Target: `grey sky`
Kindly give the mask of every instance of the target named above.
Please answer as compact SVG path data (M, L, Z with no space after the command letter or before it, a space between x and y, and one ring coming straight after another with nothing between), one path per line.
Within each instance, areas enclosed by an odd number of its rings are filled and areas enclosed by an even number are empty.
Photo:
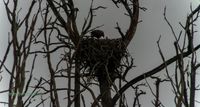
M171 32L170 28L164 20L163 12L166 5L167 11L166 15L168 19L171 23L175 29L177 34L178 34L181 29L179 22L184 24L186 16L190 11L189 9L191 2L194 9L200 2L199 0L140 0L141 7L146 7L148 11L140 11L140 20L143 20L138 26L136 34L128 48L130 53L135 59L135 65L137 66L134 70L130 72L129 80L159 65L162 61L159 55L157 46L156 42L161 34L161 42L160 40L161 47L167 59L174 55L173 51L174 49L173 45L174 39ZM125 31L128 26L129 20L127 17L124 17L124 10L116 8L113 4L110 4L108 0L94 0L95 5L99 5L103 4L107 9L105 10L101 9L96 12L97 16L93 27L104 24L104 26L100 29L104 30L105 34L108 38L113 38L120 37L117 31L114 27L116 27L116 22L119 22L119 24L123 29L121 30ZM2 0L0 2L0 15L1 13L0 22L1 20L0 29L0 40L1 46L0 44L0 49L4 51L0 51L0 58L2 59L7 45L7 37L9 30L9 26L7 18L5 13L4 6ZM77 23L81 25L84 19L87 15L89 5L91 0L75 0L77 6L81 5L80 6L80 13L78 16ZM153 97L151 96L145 95L142 100L148 102L142 107L150 107L149 104L151 104L151 100L147 101L148 97ZM6 80L3 80L0 84L0 91L4 89L7 85ZM166 99L170 100L170 96L163 95L163 104L170 104L169 101L164 100ZM171 90L167 85L161 89L161 93L165 95L166 89L170 92ZM6 97L1 97L3 95L0 95L0 101ZM196 42L199 42L200 36L196 39ZM18 0L23 2L25 4L24 0ZM131 93L130 89L127 93ZM132 95L129 99L133 99ZM26 7L27 5L21 5ZM174 107L171 104L170 107ZM171 98L172 102L174 100Z

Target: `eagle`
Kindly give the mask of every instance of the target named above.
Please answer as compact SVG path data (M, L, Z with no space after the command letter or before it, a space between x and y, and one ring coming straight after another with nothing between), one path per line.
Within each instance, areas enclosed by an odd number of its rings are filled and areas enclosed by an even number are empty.
M98 39L102 37L104 37L104 32L100 30L93 30L91 33L91 37L93 38L94 37Z

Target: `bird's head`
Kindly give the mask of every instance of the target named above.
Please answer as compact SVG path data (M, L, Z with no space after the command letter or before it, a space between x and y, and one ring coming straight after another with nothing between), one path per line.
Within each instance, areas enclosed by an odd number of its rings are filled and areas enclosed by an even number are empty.
M100 30L93 30L91 33L91 37L94 37L99 38L104 37L104 32Z

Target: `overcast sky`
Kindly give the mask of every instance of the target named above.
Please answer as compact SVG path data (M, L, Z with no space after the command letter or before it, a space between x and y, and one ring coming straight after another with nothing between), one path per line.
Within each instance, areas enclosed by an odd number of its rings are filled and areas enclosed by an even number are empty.
M140 6L148 8L145 12L140 10L140 20L143 20L138 26L136 34L128 48L130 53L135 59L135 64L137 67L132 71L133 73L127 78L129 79L133 78L143 73L152 69L161 63L162 61L159 55L157 46L156 42L161 34L161 39L160 44L166 58L167 59L175 55L173 51L174 49L173 45L174 39L171 32L170 28L164 20L163 12L166 5L166 14L168 19L175 29L177 34L178 34L181 29L179 22L185 24L186 15L190 12L189 8L191 4L194 8L200 3L199 0L140 0ZM119 25L124 29L121 29L125 32L128 25L128 18L124 17L123 9L118 9L111 4L108 0L93 0L98 5L102 5L108 8L105 10L100 10L95 13L97 17L93 26L104 25L101 29L105 32L106 37L111 38L116 38L121 36L117 33L117 30L113 28L116 27L116 22L119 22ZM0 43L1 43L0 47L1 51L0 52L0 58L2 59L3 55L4 55L7 44L8 33L10 28L8 22L5 12L4 6L2 0L0 0L0 16L1 14L0 20L1 24L0 25ZM75 0L77 6L80 6L80 13L78 16L78 23L81 24L87 15L88 8L91 0ZM0 91L5 89L4 88L6 84L5 82L0 84ZM149 100L144 107L150 107L149 105L151 100ZM162 103L167 104L173 104L173 102L165 101ZM169 95L160 99L170 99ZM196 39L196 42L199 42L200 36ZM147 100L147 96L145 96L143 100ZM4 98L0 96L0 101ZM164 93L166 91L161 89L161 94L163 90ZM24 4L24 0L18 0L23 2ZM22 4L22 6L28 6L23 4ZM23 7L24 10L27 7ZM171 91L169 87L168 90ZM169 107L173 107L172 105Z

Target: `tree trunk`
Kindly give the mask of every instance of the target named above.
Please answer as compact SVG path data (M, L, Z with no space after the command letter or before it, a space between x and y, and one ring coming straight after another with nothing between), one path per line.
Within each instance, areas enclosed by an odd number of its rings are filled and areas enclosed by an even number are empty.
M100 86L99 85L100 89L101 96L102 102L101 100L102 106L103 107L112 107L112 104L111 93L109 80L105 77L107 76L101 76L103 77L99 77L98 79Z
M76 65L75 70L75 94L74 92L75 98L75 102L74 107L80 107L80 74L79 76L80 72L79 74L80 70L80 64L76 59L76 62L75 67Z

